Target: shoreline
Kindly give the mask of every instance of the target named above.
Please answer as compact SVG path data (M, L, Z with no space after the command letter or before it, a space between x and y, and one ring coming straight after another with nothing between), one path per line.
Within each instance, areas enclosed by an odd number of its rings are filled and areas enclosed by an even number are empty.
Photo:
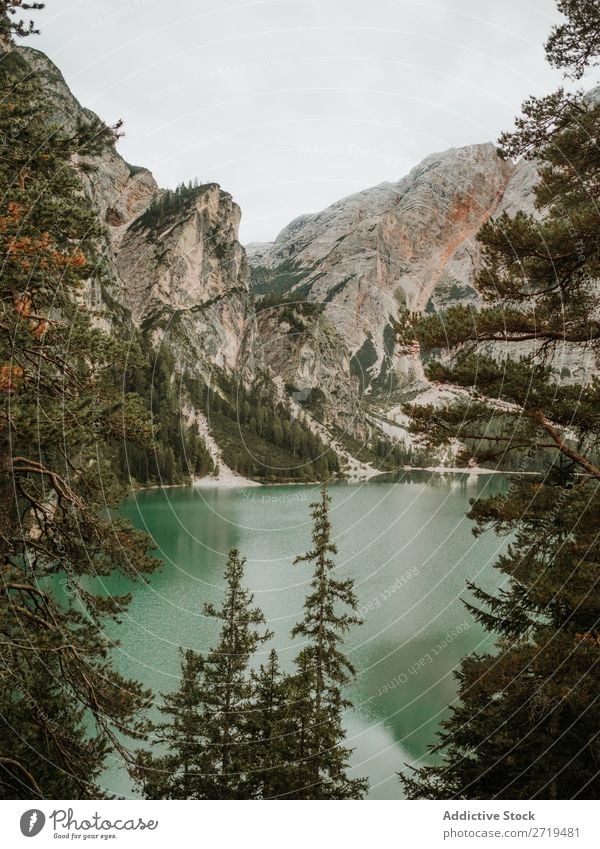
M320 485L321 481L304 481L284 480L260 482L233 474L221 477L207 476L200 478L195 478L188 483L168 484L151 484L129 488L128 495L148 490L172 489L179 488L216 489L239 489L276 486L315 486ZM535 475L540 473L534 472L524 472L493 469L487 469L483 467L446 467L442 466L430 467L405 466L396 470L378 471L374 474L365 477L353 476L332 479L330 483L358 484L377 483L377 478L403 474L407 472L424 472L437 475L452 474L458 474L470 476L499 475L509 476L514 474L521 475Z

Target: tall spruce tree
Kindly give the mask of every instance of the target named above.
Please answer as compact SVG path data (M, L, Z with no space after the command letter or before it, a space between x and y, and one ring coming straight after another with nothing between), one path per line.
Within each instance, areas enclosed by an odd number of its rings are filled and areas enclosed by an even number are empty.
M202 683L203 661L201 655L189 649L182 652L180 687L176 692L164 695L160 711L167 719L154 727L155 739L167 751L164 755L156 757L145 750L138 752L136 775L147 799L183 799L202 798L205 791L205 777L202 770L207 767L203 731L202 701L203 693Z
M234 548L230 552L225 574L226 592L222 607L205 604L205 614L222 622L219 643L205 658L192 651L186 652L182 669L182 685L177 693L166 697L160 712L172 719L155 726L156 741L168 749L164 756L154 757L146 753L140 753L138 775L145 794L148 798L240 799L249 798L258 790L254 757L252 714L253 681L249 663L259 647L273 636L267 630L261 633L256 629L265 622L262 612L253 606L253 595L242 585L245 561Z
M352 705L342 691L355 674L355 669L341 649L342 640L350 627L361 622L356 614L357 602L351 578L340 580L334 578L336 546L332 541L329 514L330 497L324 484L320 500L310 505L313 524L312 538L313 546L307 553L296 558L295 564L311 563L314 569L309 592L304 605L304 619L293 628L292 637L303 637L305 642L296 660L296 674L290 688L297 724L294 736L294 778L288 795L308 799L358 799L363 797L369 787L366 779L350 779L348 775L350 750L344 745L343 713Z
M593 374L580 383L561 371L560 354L595 357L600 336L598 313L600 243L597 211L600 115L597 96L559 92L527 101L515 132L501 137L503 156L524 155L534 160L541 176L535 192L542 220L523 213L489 222L480 233L484 262L477 284L484 302L480 310L458 307L430 317L403 316L400 338L420 341L422 349L446 356L433 361L427 371L432 382L456 388L458 401L439 407L412 407L412 429L435 448L457 438L464 445L463 458L502 463L516 451L521 451L521 471L528 471L550 458L550 467L538 481L517 477L506 495L474 503L471 512L478 534L487 528L515 535L512 545L496 565L510 580L495 596L471 586L477 603L468 606L487 630L497 635L497 653L467 657L458 671L459 700L445 723L439 744L440 765L421 768L403 781L410 798L598 798L600 703L595 687L600 669L600 552L595 532L599 513L600 380ZM577 78L598 59L600 12L597 2L559 2L568 22L554 29L546 46L549 60Z
M151 431L134 403L115 390L112 369L125 367L128 346L99 331L83 304L82 289L90 277L101 275L102 228L91 209L72 163L75 155L88 161L114 139L110 130L95 121L84 122L69 135L51 123L47 101L25 62L7 39L33 29L13 18L18 9L39 8L39 4L8 2L0 6L0 396L0 670L0 798L83 798L103 795L98 780L108 753L116 749L129 760L122 736L143 734L143 713L150 695L137 683L114 672L110 659L111 642L104 635L107 618L121 615L129 599L94 592L93 580L119 570L133 578L155 566L146 553L148 539L123 522L100 513L120 496L105 449L125 436L148 438Z
M290 685L291 679L282 672L276 650L272 649L265 664L261 664L258 670L252 672L253 686L251 708L248 715L248 725L253 768L248 777L248 794L254 798L271 799L286 797L289 791L291 778L294 772L294 734L296 729L294 713L295 702L293 689Z

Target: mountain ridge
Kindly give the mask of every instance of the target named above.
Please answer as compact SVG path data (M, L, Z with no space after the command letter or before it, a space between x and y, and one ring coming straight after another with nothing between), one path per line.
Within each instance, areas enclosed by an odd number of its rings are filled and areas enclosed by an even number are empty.
M481 259L476 233L483 222L503 212L533 211L534 166L502 160L491 142L431 153L404 177L350 194L318 212L299 216L284 227L272 243L240 244L238 234L241 212L231 195L216 183L161 189L148 169L127 164L113 145L92 160L76 160L88 197L106 227L104 248L111 279L91 284L85 298L107 330L138 335L156 356L165 348L175 367L170 381L178 388L178 414L187 426L198 426L215 447L227 446L221 462L243 467L250 476L261 477L272 444L292 463L299 444L328 437L344 467L370 473L367 465L355 464L356 455L369 464L373 459L372 444L390 439L389 421L405 424L398 405L427 387L418 351L407 354L396 347L394 323L403 308L420 311L479 301L473 284ZM36 74L47 93L56 120L72 131L79 121L96 117L76 100L56 65L45 54L28 47L13 48ZM255 416L243 417L236 405L258 411L269 397L275 420L265 431ZM210 421L209 397L234 407ZM236 382L245 401L231 397L232 381ZM313 436L299 438L298 429Z
M411 391L426 384L418 353L407 355L395 347L393 327L401 308L417 312L443 309L454 303L478 303L474 282L482 258L475 234L486 220L503 212L534 211L532 190L537 177L532 165L523 161L515 163L501 159L492 143L454 148L430 155L396 183L386 182L343 198L318 213L298 217L280 232L273 243L246 246L256 295L321 303L324 309L319 321L328 320L342 340L342 349L330 363L322 362L312 381L308 378L302 355L297 355L299 365L295 370L289 356L286 361L286 380L307 393L319 380L330 394L340 375L339 363L346 360L364 398L376 387L381 400L382 383L390 394L398 383ZM398 400L388 398L390 408Z

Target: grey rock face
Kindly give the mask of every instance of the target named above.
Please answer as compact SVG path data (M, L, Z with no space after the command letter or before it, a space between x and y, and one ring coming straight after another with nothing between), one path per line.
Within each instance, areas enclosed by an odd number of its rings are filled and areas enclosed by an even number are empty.
M128 165L113 147L109 147L102 155L87 162L94 166L91 173L82 172L82 178L89 194L102 219L109 225L114 236L118 233L118 227L129 222L144 210L159 190L150 170ZM27 47L15 49L38 76L51 105L54 121L69 130L75 130L79 117L95 118L94 113L81 106L68 87L60 71L45 54Z
M390 370L403 380L418 380L422 371L417 357L403 357L395 352L392 327L401 306L419 312L477 298L473 283L480 264L480 249L475 237L483 222L505 211L512 215L519 209L533 210L532 190L537 176L534 168L524 161L517 164L500 159L492 143L455 149L430 156L397 183L386 183L345 198L319 213L294 219L271 244L252 244L247 250L256 292L288 292L294 297L324 304L324 314L343 343L332 359L320 361L320 375L328 374L328 382L343 378L339 368L340 361L350 361L351 371L368 390L371 383ZM302 379L300 366L295 378Z
M251 367L253 359L253 311L249 290L249 274L244 250L237 239L241 212L230 196L214 183L196 188L192 200L161 223L152 220L151 211L134 220L123 232L116 254L116 265L123 288L123 299L130 311L135 325L151 332L156 341L166 341L177 354L179 363L206 377L212 367L233 371Z
M105 255L110 272L107 292L91 282L85 297L108 329L124 326L143 331L156 347L166 343L175 354L179 375L186 370L207 380L214 369L242 376L249 384L257 373L272 383L274 400L288 393L292 401L319 428L360 440L369 439L373 419L364 410L360 398L367 392L392 419L402 390L418 391L425 383L418 351L403 356L396 350L393 326L401 307L420 312L478 300L474 282L482 260L476 234L484 222L503 213L534 212L533 190L537 177L534 163L502 161L492 144L479 144L429 156L400 181L378 185L341 200L321 212L296 218L270 243L250 244L245 251L238 241L240 209L217 184L202 185L166 215L156 215L156 207L167 194L159 189L149 170L128 165L113 146L85 164L82 176L87 193L106 226ZM80 117L95 117L76 101L59 71L45 55L29 48L15 48L41 79L57 122L72 130ZM269 293L284 297L286 302L255 311L252 288L257 295ZM566 379L585 367L565 354L561 367ZM182 408L190 417L189 399L182 399Z
M86 165L80 172L86 191L106 228L105 256L112 279L107 282L110 298L91 281L85 298L109 331L115 322L147 331L157 346L168 338L181 363L204 375L212 366L232 370L238 365L247 335L246 329L249 307L248 270L244 251L237 239L240 211L229 195L213 184L198 188L194 202L162 225L153 219L148 208L163 194L148 169L128 165L113 146L108 146L100 156L76 160L75 165ZM59 70L44 53L28 48L14 48L39 78L51 106L54 120L68 131L75 131L79 120L94 119L95 115L81 105L71 92Z

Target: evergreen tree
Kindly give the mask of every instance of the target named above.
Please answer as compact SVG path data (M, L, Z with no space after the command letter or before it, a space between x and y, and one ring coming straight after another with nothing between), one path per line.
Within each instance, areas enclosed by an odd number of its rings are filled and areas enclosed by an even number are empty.
M295 727L292 715L294 704L294 693L290 685L290 679L282 673L276 650L271 650L266 664L261 664L259 670L252 673L253 683L253 693L251 710L248 716L253 768L248 778L249 793L252 797L266 799L284 797L289 793L291 773L294 767L291 761L293 757L293 736Z
M182 652L180 688L173 694L165 694L159 712L168 719L154 727L157 742L168 750L164 756L154 757L144 750L138 754L136 774L142 786L146 798L155 799L159 798L180 799L202 798L204 790L204 776L201 770L206 764L202 717L199 707L203 696L202 683L203 661L200 655L189 649Z
M81 291L88 278L101 276L102 227L91 210L72 162L76 156L89 161L114 137L109 129L95 121L83 122L69 135L50 123L49 106L24 60L7 42L7 33L25 34L26 25L15 24L13 12L40 4L3 3L0 12L2 31L0 66L0 383L0 634L0 798L93 798L103 795L97 781L109 752L116 749L129 761L121 736L143 734L143 713L150 696L139 684L115 673L110 660L111 642L104 636L106 617L119 617L129 598L95 594L93 580L119 570L133 578L155 566L146 554L147 538L116 518L108 518L100 511L116 503L122 494L112 473L109 452L126 435L142 441L151 436L139 405L116 390L110 371L127 363L127 344L101 333L82 304Z
M566 19L564 23L554 27L546 45L547 56L552 65L565 70L569 76L579 80L589 66L597 64L597 59L600 54L600 29L598 25L598 7L597 0L558 0L557 4L558 10Z
M443 362L434 360L428 370L431 380L463 389L462 400L440 407L413 407L413 427L433 448L457 438L464 446L463 459L506 463L515 452L521 452L521 471L528 471L540 456L551 457L551 467L539 482L517 477L507 495L474 503L471 512L478 533L489 527L515 536L508 553L496 565L510 577L507 586L495 596L471 586L479 606L470 608L486 628L497 635L497 654L465 658L458 673L460 703L453 708L440 740L441 765L422 768L404 782L410 798L597 798L600 793L598 778L600 709L593 685L600 667L599 551L592 531L598 520L598 462L600 381L595 377L582 384L564 382L556 364L560 348L594 356L600 339L597 311L600 246L597 205L600 108L593 98L558 91L546 98L527 100L515 133L502 136L503 156L525 155L535 160L541 174L535 193L542 220L523 213L489 222L480 233L485 259L477 284L485 303L480 310L453 308L444 314L417 318L406 315L400 329L402 339L417 339L425 351L449 349ZM600 11L597 3L565 2L558 4L569 20L554 30L547 44L548 59L577 77L597 60ZM501 342L504 353L490 354L490 342Z
M242 384L220 375L218 387L206 387L201 403L210 423L211 429L221 448L225 462L241 474L264 479L324 480L340 470L337 454L311 432L303 414L292 416L292 410L285 403L272 404L273 386L268 375L259 375L249 390Z
M510 503L522 512L515 540L496 565L510 580L508 587L494 596L469 584L479 606L467 606L488 631L498 634L498 654L475 654L463 660L458 675L460 700L444 723L438 747L444 753L441 765L422 768L404 780L409 798L528 799L598 798L600 794L599 766L600 762L598 679L600 671L600 648L597 635L600 618L600 545L597 532L600 494L596 481L558 490L553 486L527 486ZM499 532L514 530L513 520L506 519L501 496L484 503L477 514L482 528L485 520Z
M295 771L293 793L301 799L361 799L368 788L367 780L348 778L350 750L344 746L345 734L342 723L343 713L352 706L342 692L355 673L354 667L341 650L342 639L351 626L360 623L352 579L339 580L333 577L335 563L331 556L338 552L331 538L331 526L329 516L330 497L324 484L320 500L311 505L313 546L307 553L296 558L295 564L312 563L314 568L310 592L305 601L303 620L293 628L292 637L303 636L305 643L296 660L296 679L292 688L297 694L299 708L298 723L295 736Z
M38 2L26 2L23 0L0 0L0 39L7 44L14 35L21 37L25 37L39 32L35 27L34 22L15 17L23 11L35 11L43 9L46 4Z
M249 798L257 784L254 768L252 737L252 703L253 683L249 668L250 661L259 647L272 636L269 632L259 633L256 627L264 624L264 616L258 608L252 607L253 595L242 586L245 561L234 548L229 554L225 576L227 588L223 605L218 608L211 604L205 605L205 614L223 623L218 644L205 658L189 650L184 657L182 684L179 692L166 698L160 712L174 719L156 726L156 740L168 748L165 756L154 758L146 753L140 755L138 773L146 796L151 798L240 799Z

